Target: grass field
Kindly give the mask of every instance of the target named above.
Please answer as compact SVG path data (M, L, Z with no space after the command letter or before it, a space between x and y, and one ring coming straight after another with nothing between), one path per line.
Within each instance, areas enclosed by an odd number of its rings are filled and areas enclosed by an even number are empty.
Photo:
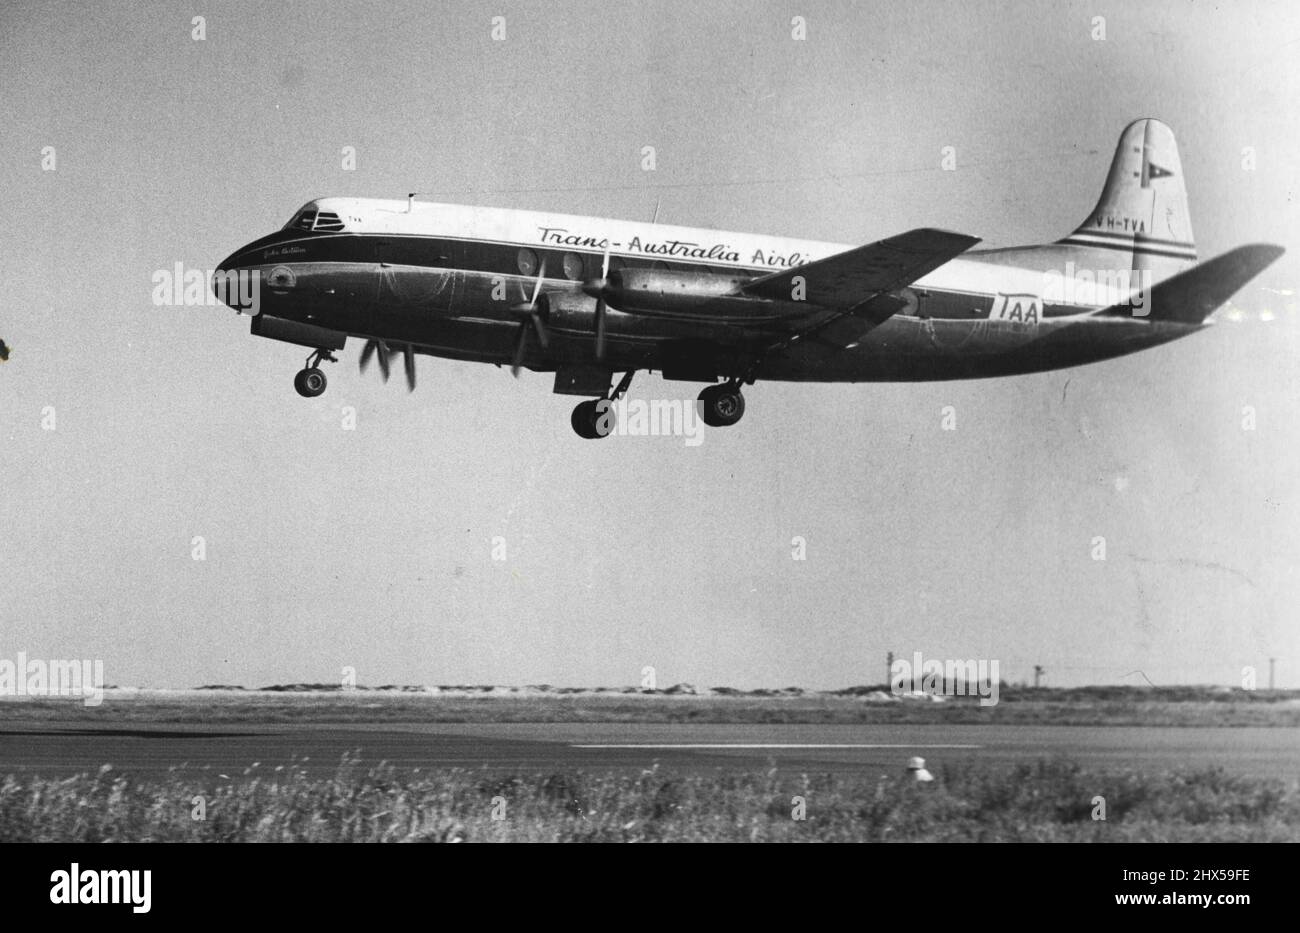
M632 842L1145 841L1300 841L1300 791L1280 781L1229 776L1217 770L1152 776L1129 772L1091 773L1066 760L1041 761L1007 773L981 769L939 770L931 784L916 784L905 776L879 778L802 775L776 772L685 776L649 769L637 775L563 773L501 777L463 770L401 776L386 766L365 769L346 757L332 778L312 778L295 765L268 771L256 767L213 787L172 775L163 781L135 783L108 770L63 780L8 778L0 779L0 841L344 842L349 841L437 842L552 841ZM1106 820L1093 819L1098 796L1106 798ZM804 819L794 819L798 796L804 800Z
M903 775L803 774L780 770L675 773L657 767L634 773L521 773L511 776L473 770L399 771L346 757L333 777L298 765L253 768L234 776L172 772L163 778L128 778L109 769L65 779L0 775L0 842L31 841L1174 841L1300 841L1300 789L1295 783L1209 770L1151 774L1134 771L1089 771L1063 758L1012 767L938 767L935 782L919 786ZM343 690L293 687L269 690L109 691L100 706L88 707L75 698L7 698L0 702L0 721L103 724L184 723L512 722L1049 724L1103 726L1300 726L1300 692L1185 688L1003 689L1000 704L982 708L974 698L898 699L871 688L819 693L799 690L707 693L478 688ZM1105 798L1106 820L1093 819L1098 797ZM794 818L801 797L806 819Z
M439 692L393 689L312 689L153 691L107 691L101 706L87 707L77 698L0 698L0 719L58 722L259 723L312 722L635 722L658 723L922 724L929 723L1178 726L1300 726L1300 691L1251 691L1198 687L1147 688L1098 687L1063 690L1005 687L996 706L981 707L973 697L951 697L942 702L892 698L881 688L863 687L834 692L764 691L697 695L669 692L570 692L535 687L508 693L500 688L443 688Z

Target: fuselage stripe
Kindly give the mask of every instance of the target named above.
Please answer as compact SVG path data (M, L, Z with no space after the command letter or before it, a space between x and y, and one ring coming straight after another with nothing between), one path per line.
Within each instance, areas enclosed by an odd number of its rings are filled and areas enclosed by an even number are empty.
M1146 236L1140 233L1112 231L1100 229L1080 229L1073 232L1067 239L1087 236L1107 238L1132 242L1136 240L1146 243L1158 244L1163 246L1195 248L1194 242L1188 241L1172 240Z
M1125 245L1117 243L1108 243L1094 242L1075 237L1071 237L1058 242L1062 245L1078 246L1094 249L1100 249L1131 254L1147 255L1195 261L1198 257L1195 251L1179 251L1151 248L1134 244Z

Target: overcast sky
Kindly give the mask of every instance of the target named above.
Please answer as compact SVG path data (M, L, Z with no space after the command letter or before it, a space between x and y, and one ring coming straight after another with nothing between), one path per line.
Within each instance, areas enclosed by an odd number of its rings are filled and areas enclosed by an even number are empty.
M295 3L9 3L0 6L0 335L13 350L0 375L0 657L103 658L109 683L150 686L335 681L352 666L360 683L633 685L649 665L663 684L832 687L883 680L885 655L999 659L1004 679L1030 678L1037 662L1051 684L1240 682L1242 668L1279 657L1279 685L1300 686L1297 376L1297 212L1300 9L1288 3ZM552 376L421 357L419 391L358 373L351 343L320 399L300 399L290 385L306 351L255 337L228 308L154 306L152 275L177 263L206 270L317 195L401 196L640 219L691 225L859 243L927 224L970 233L997 247L1059 238L1092 209L1123 126L1144 115L1169 122L1178 137L1202 257L1248 242L1280 242L1290 253L1238 297L1244 319L1134 357L1059 372L983 382L850 386L761 383L749 389L746 419L690 448L679 438L577 439L567 420L575 399L551 394ZM638 376L634 397L694 398L700 386ZM644 145L656 147L657 171L640 170ZM940 170L942 147L956 148L957 171ZM506 17L506 41L491 40L492 16ZM943 406L955 407L957 430L940 430ZM506 539L507 561L491 560L493 537ZM806 18L807 40L791 39L794 15ZM341 428L343 406L356 407L356 430ZM791 559L794 537L806 539L806 561ZM205 16L206 39L193 40L193 16Z

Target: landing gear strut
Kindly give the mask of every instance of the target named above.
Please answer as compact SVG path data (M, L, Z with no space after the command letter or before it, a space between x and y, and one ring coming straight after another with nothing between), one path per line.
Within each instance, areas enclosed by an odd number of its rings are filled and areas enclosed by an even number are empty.
M745 404L739 381L732 381L707 387L700 393L699 398L702 407L701 416L706 425L716 427L724 427L736 424L744 414Z
M318 368L320 363L325 360L335 363L336 359L328 350L317 350L307 357L305 368L298 372L294 379L294 388L302 397L313 398L319 396L324 392L327 386L327 380L323 371Z
M575 432L584 439L597 439L605 437L613 431L616 423L613 402L627 392L636 370L627 371L612 393L606 397L583 402L576 406L571 416L571 423Z

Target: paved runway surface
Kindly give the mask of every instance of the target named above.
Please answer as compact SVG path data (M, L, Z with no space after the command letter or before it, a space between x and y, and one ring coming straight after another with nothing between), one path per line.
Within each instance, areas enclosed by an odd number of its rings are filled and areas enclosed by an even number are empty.
M314 773L331 773L344 753L358 750L364 763L386 761L404 771L453 767L528 772L580 769L591 771L642 769L658 762L662 768L700 772L719 768L751 770L778 765L782 770L846 773L898 772L913 754L925 757L930 767L971 762L1004 766L1064 754L1088 768L1159 770L1222 766L1233 772L1300 779L1300 728L1184 728L914 725L586 724L581 723L302 725L55 724L13 721L0 723L0 775L12 773L58 777L97 770L103 764L141 776L161 776L174 767L194 777L236 776L257 761L260 771L297 760Z

